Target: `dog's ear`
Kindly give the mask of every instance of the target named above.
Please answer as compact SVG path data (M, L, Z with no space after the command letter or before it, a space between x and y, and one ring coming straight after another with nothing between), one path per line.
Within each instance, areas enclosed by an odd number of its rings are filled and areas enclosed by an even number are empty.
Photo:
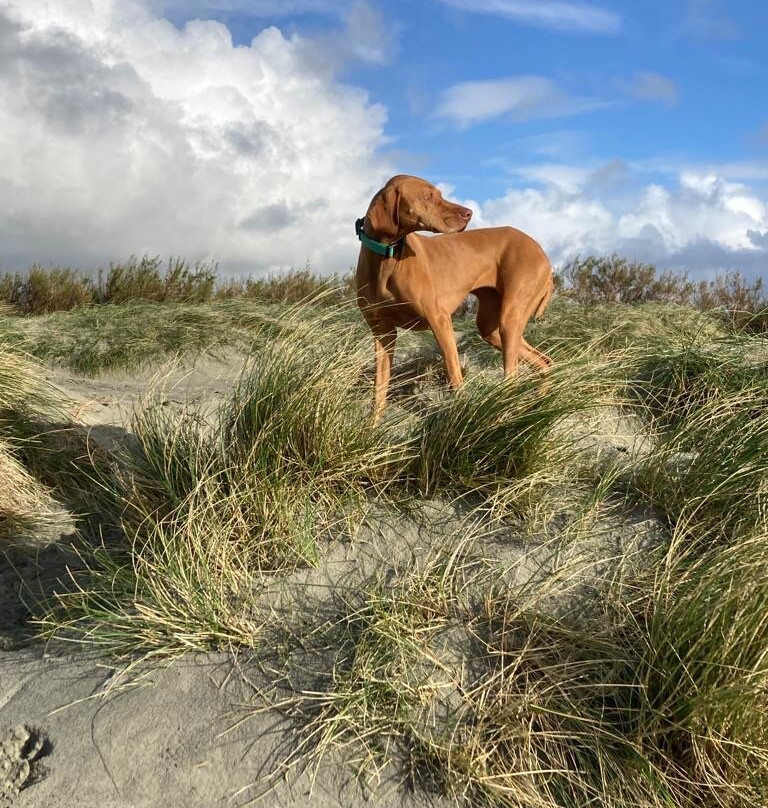
M399 187L388 185L379 191L371 202L367 214L376 238L396 239L399 229L399 215L400 193Z

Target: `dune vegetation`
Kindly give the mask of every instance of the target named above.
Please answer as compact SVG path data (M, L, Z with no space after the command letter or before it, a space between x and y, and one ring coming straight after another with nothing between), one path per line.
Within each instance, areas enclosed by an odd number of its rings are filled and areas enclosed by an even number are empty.
M7 305L0 319L0 547L26 540L65 510L76 520L78 562L31 612L23 642L41 638L99 649L122 660L168 659L191 650L244 649L261 666L263 699L252 709L280 711L296 740L276 774L318 765L339 751L372 786L389 770L418 792L448 794L460 804L530 808L764 806L768 803L768 353L762 287L732 276L702 285L612 257L574 262L544 319L530 324L527 338L550 353L557 363L546 384L533 371L502 380L498 355L476 335L469 305L455 323L468 383L455 395L446 392L439 355L428 335L406 333L400 341L391 404L380 424L371 423L371 344L342 277L327 283L305 271L285 280L217 283L213 268L131 262L96 282L70 271L0 281ZM77 407L46 378L47 367L97 377L206 355L243 366L222 399L169 404L162 391L148 394L127 419L122 439L106 445L78 418ZM43 298L69 301L24 310L19 301Z

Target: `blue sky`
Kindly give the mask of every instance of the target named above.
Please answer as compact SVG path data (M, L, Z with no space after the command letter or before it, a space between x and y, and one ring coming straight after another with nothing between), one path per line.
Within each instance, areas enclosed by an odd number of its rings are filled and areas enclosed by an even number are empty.
M581 165L619 160L634 164L651 179L662 180L683 164L722 164L741 161L761 161L768 180L768 4L759 0L674 0L670 2L550 3L555 8L549 22L514 13L515 6L548 6L547 2L512 3L465 0L389 0L384 4L371 3L372 17L390 56L381 63L351 62L341 71L344 80L364 88L388 109L388 132L403 170L433 173L470 196L481 197L510 181L525 184L513 171L519 163L573 162ZM467 123L437 115L441 92L458 83L491 81L516 76L543 76L556 84L568 98L585 98L584 112L560 110L557 104L517 115L510 113ZM298 34L318 34L333 26L336 14L313 11L274 14L259 0L241 5L252 10L262 6L264 12L223 11L201 5L174 8L171 15L180 24L204 10L228 24L236 42L246 45L264 26L273 25ZM573 6L575 18L587 17L585 25L558 21L557 6ZM328 6L343 14L343 2ZM588 22L590 13L598 15L593 27ZM488 12L472 11L487 6Z
M5 44L5 82L0 82L0 181L15 190L15 203L0 214L0 267L39 260L97 266L135 251L184 254L193 259L218 259L229 272L260 272L309 262L323 272L353 264L357 248L349 225L389 174L404 172L425 176L475 211L474 226L513 224L539 239L556 263L584 253L616 251L701 275L739 267L751 276L768 271L768 4L760 0L692 0L598 3L559 0L150 0L49 0L42 6L19 0L0 0L0 36Z

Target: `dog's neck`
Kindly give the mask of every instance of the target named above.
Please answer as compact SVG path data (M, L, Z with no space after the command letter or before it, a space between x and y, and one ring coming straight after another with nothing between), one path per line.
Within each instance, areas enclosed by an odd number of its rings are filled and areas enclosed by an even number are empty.
M397 232L394 237L389 236L378 233L374 229L369 216L366 214L363 220L363 231L366 236L371 239L387 245L394 244L404 239L408 232Z

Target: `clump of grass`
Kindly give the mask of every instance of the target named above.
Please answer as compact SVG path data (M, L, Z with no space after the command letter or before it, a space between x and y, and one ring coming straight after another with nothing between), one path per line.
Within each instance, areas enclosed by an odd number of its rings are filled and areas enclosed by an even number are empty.
M296 724L299 737L284 765L316 766L330 750L339 750L366 776L375 778L387 765L397 760L414 784L447 792L460 804L572 806L618 793L625 778L626 756L634 751L632 738L621 738L620 715L628 688L615 676L624 661L605 628L578 630L554 618L532 613L519 606L523 593L506 593L500 573L467 553L467 542L454 549L435 553L392 576L377 576L335 601L335 615L296 640L297 656L288 660L286 671L288 695L279 703ZM316 670L317 661L305 657L314 650L326 655L327 673L307 681L306 670ZM639 796L645 783L626 790Z
M0 343L0 462L3 485L0 495L0 518L5 522L4 533L45 526L52 520L61 517L61 502L72 510L85 514L91 507L100 503L100 486L95 483L94 453L89 452L86 432L69 418L62 395L46 381L43 368L30 358Z
M348 585L334 592L327 619L319 621L306 607L290 608L291 616L281 623L276 644L287 653L281 678L276 681L279 704L296 723L298 739L281 768L316 766L330 750L343 749L347 761L356 764L361 774L375 775L388 763L389 753L402 750L415 723L426 722L442 697L454 695L456 686L450 664L442 659L442 651L449 655L452 642L461 643L462 634L451 636L451 619L470 598L470 588L477 577L488 573L468 552L468 540L451 550L413 558L408 569L399 569L393 578L376 573L356 587ZM296 615L304 616L304 622L297 621Z
M699 344L691 344L681 347L674 346L642 357L631 385L634 393L638 396L658 424L674 425L684 420L701 407L722 397L749 391L758 396L768 396L768 354L761 339L741 336Z
M0 321L0 336L41 359L87 375L97 375L102 372L128 370L175 357L193 357L203 354L216 355L226 351L248 352L255 341L261 344L286 330L286 321L293 322L290 311L248 300L228 300L209 304L167 303L162 306L137 302L115 306L105 305L59 312L32 320ZM361 333L358 320L347 314L342 317L356 333Z
M32 348L37 356L51 362L64 365L77 372L92 375L111 370L129 369L172 356L195 354L226 347L231 344L231 337L227 332L227 324L214 312L202 310L193 306L170 304L160 309L149 304L140 303L117 306L101 306L53 315L35 337Z
M370 348L367 340L361 342L357 334L314 318L295 324L286 337L268 342L253 358L246 377L236 390L223 416L222 438L236 455L233 460L243 467L252 467L263 475L321 480L324 487L351 486L357 481L387 480L391 475L392 464L402 460L404 449L390 442L387 433L371 425L367 386L362 373L369 360ZM324 338L317 340L317 332L330 329Z
M671 790L681 805L755 806L765 804L768 794L768 724L765 718L768 706L768 625L763 618L768 601L768 545L765 532L757 532L724 548L715 544L710 552L702 552L702 546L687 547L690 538L686 530L678 530L667 564L655 578L645 608L629 607L637 622L637 639L644 641L645 650L638 670L644 696L638 718L647 738L647 744L664 769Z
M3 340L0 344L0 435L3 430L7 431L13 427L14 419L35 415L41 416L53 414L57 415L61 413L60 404L51 387L45 380L43 368L31 358L21 353L14 344Z
M661 344L650 350L638 352L632 365L631 391L642 403L656 424L664 426L674 425L684 420L702 406L721 397L748 391L763 397L768 396L768 353L763 339L744 335L703 339L699 336L676 343Z
M173 357L186 357L248 348L256 333L262 333L268 315L261 309L243 310L242 306L169 303L161 307L144 303L128 303L118 306L98 306L57 313L33 322L27 321L21 337L25 348L39 358L86 375L97 375L102 372L128 370Z
M0 439L0 480L2 480L2 493L0 493L0 540L17 538L24 534L32 534L57 517L57 510L48 490L33 477L16 458L12 448L7 442Z
M57 501L82 518L114 508L113 492L102 481L102 470L110 468L110 459L105 451L93 443L86 428L72 420L63 395L46 380L44 368L29 357L0 344L0 440L4 440L12 452L13 462L18 464ZM43 504L45 497L39 491L33 495Z
M557 619L519 610L514 594L486 600L486 610L474 625L486 671L469 687L456 719L441 735L421 736L413 749L447 792L459 799L499 806L572 806L588 804L648 806L761 805L768 794L768 734L764 718L768 666L765 661L766 629L760 611L768 593L765 583L765 542L741 546L737 554L691 567L678 558L659 579L615 603L597 619ZM755 596L757 611L740 596L742 585ZM759 560L745 555L759 549Z
M606 363L587 364L580 358L562 364L546 376L530 374L508 379L481 374L472 378L458 392L427 408L417 425L413 440L418 447L412 472L423 494L433 494L438 491L485 490L489 493L505 483L528 476L548 466L564 467L574 452L574 440L555 428L570 416L603 406L616 389L615 371Z
M703 404L661 437L656 448L633 472L631 486L643 499L666 513L693 536L705 536L707 541L733 542L766 527L766 493L768 489L768 414L764 394L747 391L720 396Z

